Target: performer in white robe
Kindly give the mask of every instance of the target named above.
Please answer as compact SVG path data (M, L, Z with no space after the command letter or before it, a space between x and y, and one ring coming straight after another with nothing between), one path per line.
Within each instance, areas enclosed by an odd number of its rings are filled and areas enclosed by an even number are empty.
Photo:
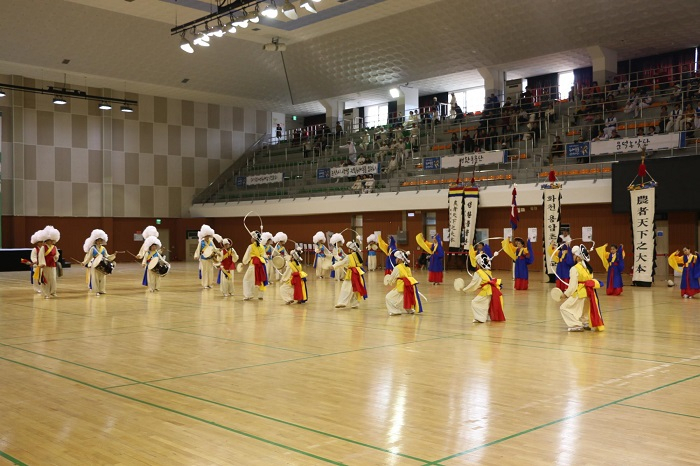
M85 240L83 249L86 254L82 264L89 269L89 288L97 297L106 293L106 289L107 275L98 268L99 263L106 260L111 262L115 260L115 254L110 255L104 245L108 242L108 236L102 229L96 229L91 232L90 237Z
M569 332L580 332L594 329L600 331L605 330L596 290L602 286L598 280L593 279L593 275L586 263L591 259L585 245L581 245L570 248L576 263L571 269L568 287L563 294L567 299L560 305L560 312ZM589 313L584 312L585 303L589 303Z
M350 252L333 265L337 273L344 269L346 270L339 297L335 308L342 308L349 307L354 308L359 307L360 302L360 298L367 299L367 293L364 280L362 266L362 250L360 242L361 238L357 238L357 242L350 241L347 246ZM341 249L343 243L338 242L337 249Z
M154 292L159 291L161 275L151 268L150 265L152 261L159 262L165 258L160 255L159 249L162 245L157 236L150 236L144 241L145 251L142 261L142 265L145 269L145 279L143 284L148 287L149 292Z
M245 302L254 298L262 300L265 289L268 283L267 278L265 253L265 249L262 243L262 234L258 231L251 231L251 243L248 247L241 262L245 265L249 264L243 278L243 293Z
M261 236L261 244L264 248L265 252L265 258L266 262L265 264L267 276L268 284L274 284L274 275L275 271L272 265L272 259L275 255L275 250L273 242L273 235L269 232L263 232Z
M279 232L274 235L273 240L274 246L273 257L279 256L284 257L285 261L289 258L289 254L285 247L288 237L284 232ZM273 267L273 275L276 280L281 278L281 273L277 269Z
M303 253L303 248L299 247L291 251L286 262L286 266L281 279L280 296L285 304L291 304L295 303L302 304L308 300L306 281L307 274L303 271L301 254Z
M198 236L200 239L194 255L194 259L199 261L201 278L201 284L204 289L211 289L214 283L214 271L213 260L215 257L217 249L213 239L216 232L209 225L203 224L198 232Z
M491 259L487 254L483 253L476 256L476 263L478 267L474 274L471 283L461 290L467 292L482 288L475 298L471 301L474 323L483 323L488 320L495 321L506 321L503 311L503 298L500 290L501 286L501 280L493 278L491 274Z
M336 233L331 235L330 242L332 257L333 270L331 273L331 278L333 278L337 281L344 281L347 269L343 267L336 268L335 264L344 260L346 255L342 248L345 241L341 233Z
M39 256L39 252L44 243L43 230L39 230L32 235L30 240L33 247L32 248L30 256L31 268L30 273L31 281L34 291L39 294L41 293L41 283L39 277L39 270L38 266Z
M418 282L412 275L411 270L408 266L409 262L406 252L400 251L395 251L394 256L397 263L391 274L384 277L385 284L396 286L385 296L385 301L387 309L389 315L412 314L417 310L419 313L423 311L417 287Z
M324 268L329 260L331 253L325 245L326 236L323 232L319 231L313 236L314 249L315 255L314 266L316 273L316 277L322 279L327 275L327 268Z
M367 248L368 254L367 263L368 271L375 271L377 267L377 257L378 243L377 238L375 234L370 234L367 238Z
M57 266L60 255L55 244L60 240L60 232L52 226L46 226L43 231L44 243L38 253L39 280L42 285L42 293L45 299L57 298Z

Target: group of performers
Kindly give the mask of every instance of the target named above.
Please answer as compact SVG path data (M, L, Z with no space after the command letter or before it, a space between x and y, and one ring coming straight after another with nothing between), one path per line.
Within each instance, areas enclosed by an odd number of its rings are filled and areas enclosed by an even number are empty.
M199 271L202 287L209 290L214 285L214 273L223 297L233 296L234 272L242 273L244 265L248 266L243 276L243 300L262 299L267 286L276 281L280 283L280 296L285 304L302 304L308 302L307 273L303 270L302 247L296 244L290 252L286 247L288 237L283 231L274 235L258 230L250 231L250 242L240 262L231 240L220 236L209 225L203 224L199 231L195 258L199 260ZM362 248L362 239L359 235L346 243L342 232L329 236L319 231L312 238L314 244L316 277L322 279L330 272L330 277L342 282L336 308L357 308L368 296L364 273L377 270L377 250L386 254L384 284L394 288L386 295L385 304L389 315L423 313L423 303L410 267L409 253L398 248L393 236L387 245L378 234L368 235L366 248ZM604 329L597 290L605 285L607 295L616 296L622 295L625 251L622 244L605 245L595 248L607 273L605 284L593 278L588 249L584 244L574 244L565 229L548 251L555 265L556 285L551 294L555 300L566 299L560 306L560 313L570 332ZM481 240L469 248L467 268L473 279L466 285L462 279L455 280L455 288L463 292L478 291L471 303L474 323L505 321L501 280L493 277L491 270L492 259L501 251L492 252L488 244ZM51 225L32 234L31 275L34 290L48 299L56 297L56 280L60 266L57 245L61 233ZM115 266L115 254L107 252L108 234L100 229L94 229L83 245L85 256L81 264L87 268L86 279L89 290L97 296L105 294L107 278ZM161 277L169 270L156 227L148 226L142 233L144 241L137 257L145 268L142 283L151 292L159 291ZM534 260L531 240L503 238L501 250L513 260L514 289L528 290L528 267ZM700 269L697 265L697 254L685 247L669 256L669 264L681 274L681 296L689 300L700 291ZM417 243L430 255L428 281L435 285L443 282L444 252L440 236L435 234L430 244L418 234ZM363 260L363 250L367 250L367 265Z

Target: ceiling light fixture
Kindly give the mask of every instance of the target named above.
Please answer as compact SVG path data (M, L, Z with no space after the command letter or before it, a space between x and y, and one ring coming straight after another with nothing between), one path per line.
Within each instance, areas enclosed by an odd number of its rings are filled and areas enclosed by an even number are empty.
M65 105L68 103L67 100L61 97L57 96L56 95L53 99L53 103L57 105Z
M206 34L202 32L197 32L199 33L195 33L196 37L193 42L193 44L198 45L203 47L207 47L210 45L209 42L209 38Z
M194 52L194 49L191 43L185 36L185 32L183 31L181 39L180 48L187 53L191 53L190 54Z
M51 86L41 87L32 87L10 84L0 83L0 97L5 96L7 90L11 90L20 92L45 95L49 95L53 97L52 102L56 105L65 105L69 103L68 99L82 99L84 100L98 102L100 109L106 110L112 108L112 104L117 104L129 106L137 106L139 101L122 98L114 98L96 95L91 95L84 91L79 89L73 89L67 86L65 77L62 87Z
M395 88L391 88L389 92L392 98L397 98L400 96L400 92L399 89Z
M134 112L133 108L127 105L123 105L120 107L120 111L126 113L132 113Z
M6 94L1 88L0 90L0 97L5 97L6 95Z
M310 0L305 0L307 1L302 1L302 3L300 5L301 8L303 8L312 13L317 13L317 11Z
M254 11L250 16L250 22L255 23L259 23L260 19L259 14L260 16L258 4L257 6L256 4Z
M111 110L112 108L111 104L110 104L106 102L101 102L98 107L101 110Z
M285 0L285 2L282 7L282 11L284 15L288 18L293 20L298 19L298 15L296 9L293 4L289 0Z
M269 4L264 8L261 14L266 17L272 19L276 18L278 14L278 10L277 8L274 0L271 0Z

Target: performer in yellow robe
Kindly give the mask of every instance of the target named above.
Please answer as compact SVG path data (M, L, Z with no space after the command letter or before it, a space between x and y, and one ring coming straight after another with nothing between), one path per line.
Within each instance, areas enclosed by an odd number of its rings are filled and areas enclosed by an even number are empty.
M417 287L418 281L412 276L411 269L408 267L409 261L405 252L401 251L395 251L394 256L397 264L391 274L385 278L385 282L396 287L386 295L385 300L389 315L398 315L403 313L412 314L416 311L420 313L423 312L422 304L420 298Z

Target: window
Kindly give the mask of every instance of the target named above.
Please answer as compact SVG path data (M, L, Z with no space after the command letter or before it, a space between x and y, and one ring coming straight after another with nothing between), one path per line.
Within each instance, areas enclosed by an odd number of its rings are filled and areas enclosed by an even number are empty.
M379 126L386 125L388 120L388 104L381 104L377 105L365 107L365 127L374 127Z
M481 111L483 110L485 102L485 89L482 85L482 87L472 88L466 90L466 110L467 113ZM461 107L464 109L465 107Z
M569 71L567 72L559 73L558 78L558 90L560 98L568 98L571 87L574 86L574 71Z

